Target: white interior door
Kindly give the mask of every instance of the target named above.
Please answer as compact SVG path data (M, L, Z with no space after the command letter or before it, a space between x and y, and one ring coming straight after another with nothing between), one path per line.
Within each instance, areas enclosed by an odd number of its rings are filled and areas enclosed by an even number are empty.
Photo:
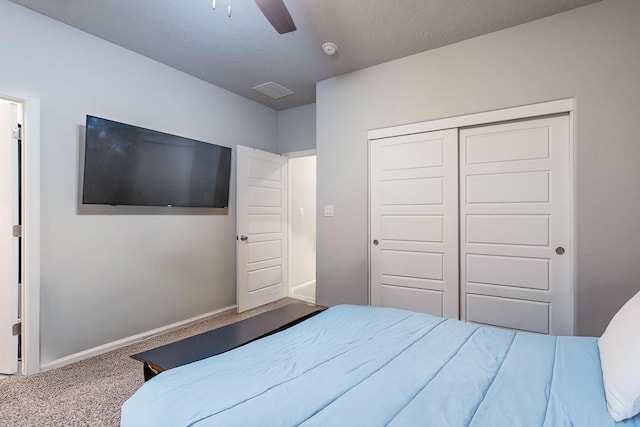
M238 145L236 150L237 160L237 311L241 312L285 297L288 293L287 268L287 184L288 186L286 157Z
M460 254L461 258L462 318L470 321L536 332L569 335L573 334L573 286L571 234L572 212L572 188L570 154L569 116L556 116L464 129L460 133Z
M17 372L18 364L18 337L12 334L12 325L18 322L18 239L13 236L12 227L18 223L18 180L17 105L3 102L0 106L0 373L9 374Z
M371 305L395 307L447 317L459 318L458 239L458 222L457 130L451 129L413 135L401 136L371 141L370 150L370 208L371 240L370 244L371 274Z

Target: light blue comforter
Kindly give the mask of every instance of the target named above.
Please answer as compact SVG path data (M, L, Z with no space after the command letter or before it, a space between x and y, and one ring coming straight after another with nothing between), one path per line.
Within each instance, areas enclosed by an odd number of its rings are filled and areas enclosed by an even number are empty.
M343 305L331 308L294 327L224 354L166 371L146 383L122 407L122 427L235 426L508 426L640 426L640 416L617 424L607 413L596 338L558 337L519 333L394 309Z

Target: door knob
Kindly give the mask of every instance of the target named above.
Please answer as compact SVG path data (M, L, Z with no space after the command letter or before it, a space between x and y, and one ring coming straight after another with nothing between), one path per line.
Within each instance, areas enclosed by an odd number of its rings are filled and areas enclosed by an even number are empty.
M248 241L248 236L244 235L243 235L241 237L240 235L240 240L244 242Z
M565 253L565 249L562 247L557 247L555 250L555 252L559 255L561 255Z
M375 240L373 240L373 243L376 247L379 243L377 239Z

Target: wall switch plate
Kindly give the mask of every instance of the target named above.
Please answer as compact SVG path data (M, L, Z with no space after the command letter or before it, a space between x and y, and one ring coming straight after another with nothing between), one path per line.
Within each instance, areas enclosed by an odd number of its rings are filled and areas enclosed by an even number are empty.
M304 216L305 214L304 209L305 208L301 207L299 209L299 216Z
M334 215L334 206L332 205L325 205L324 208L324 216L327 217L333 217Z

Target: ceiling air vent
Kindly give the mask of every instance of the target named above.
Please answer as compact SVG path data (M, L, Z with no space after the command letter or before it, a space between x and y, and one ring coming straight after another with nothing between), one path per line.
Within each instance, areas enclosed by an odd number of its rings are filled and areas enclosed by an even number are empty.
M273 99L278 99L295 93L289 89L278 84L274 82L266 82L268 83L261 84L251 88Z

